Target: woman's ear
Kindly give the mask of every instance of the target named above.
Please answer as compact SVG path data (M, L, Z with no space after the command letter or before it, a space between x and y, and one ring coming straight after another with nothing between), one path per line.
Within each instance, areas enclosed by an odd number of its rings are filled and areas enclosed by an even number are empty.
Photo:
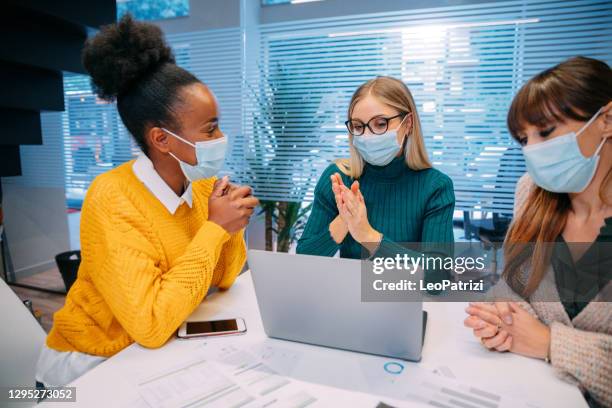
M169 138L167 134L159 127L151 127L146 131L145 136L150 147L155 149L163 153L169 153Z
M601 113L603 125L603 132L602 137L607 139L612 137L612 100L606 105L604 106Z
M403 127L402 132L401 134L405 135L407 138L412 133L413 125L413 118L411 113L408 113L404 119L404 122L402 126Z

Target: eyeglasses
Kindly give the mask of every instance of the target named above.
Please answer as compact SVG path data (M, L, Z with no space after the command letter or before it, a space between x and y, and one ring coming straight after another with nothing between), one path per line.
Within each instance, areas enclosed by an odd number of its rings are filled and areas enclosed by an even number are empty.
M360 136L364 134L366 128L370 130L372 134L380 135L386 132L389 126L389 122L393 119L400 117L404 117L406 114L401 113L391 117L384 117L380 116L372 118L365 124L358 120L347 120L345 124L350 134L354 136Z

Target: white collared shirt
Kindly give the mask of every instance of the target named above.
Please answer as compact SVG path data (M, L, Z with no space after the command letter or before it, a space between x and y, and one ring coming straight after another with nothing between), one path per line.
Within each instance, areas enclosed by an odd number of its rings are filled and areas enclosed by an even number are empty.
M46 387L58 387L65 386L101 363L107 359L105 357L97 356L79 352L64 352L49 348L46 344L43 344L36 368L35 379Z
M181 204L187 203L191 209L193 203L192 194L192 187L191 182L180 197L168 186L155 169L150 159L144 154L140 154L133 164L133 170L138 179L142 181L149 190L168 210L173 215Z

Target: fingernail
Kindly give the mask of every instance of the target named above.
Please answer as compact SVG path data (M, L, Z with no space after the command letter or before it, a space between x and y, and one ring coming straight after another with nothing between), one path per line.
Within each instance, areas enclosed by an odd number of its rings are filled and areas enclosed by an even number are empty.
M509 325L513 324L512 323L512 317L509 315L507 315L503 317L504 322Z

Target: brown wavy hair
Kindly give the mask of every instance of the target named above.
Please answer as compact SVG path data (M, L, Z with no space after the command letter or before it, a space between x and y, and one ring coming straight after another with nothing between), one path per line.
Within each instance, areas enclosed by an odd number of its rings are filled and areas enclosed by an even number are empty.
M518 136L527 124L543 128L552 123L573 119L579 121L587 121L602 107L612 101L612 70L605 62L595 59L583 57L574 57L540 73L528 81L519 91L512 102L507 117L507 124L512 137L518 140ZM505 265L502 275L514 291L527 298L536 290L543 278L550 260L550 246L545 243L554 242L564 229L571 206L569 195L565 193L555 193L536 187L529 195L521 213L517 215L507 234L504 247ZM608 204L612 201L609 194L612 178L612 168L606 175L598 193L602 201ZM522 281L521 272L527 266L531 267L527 282Z

